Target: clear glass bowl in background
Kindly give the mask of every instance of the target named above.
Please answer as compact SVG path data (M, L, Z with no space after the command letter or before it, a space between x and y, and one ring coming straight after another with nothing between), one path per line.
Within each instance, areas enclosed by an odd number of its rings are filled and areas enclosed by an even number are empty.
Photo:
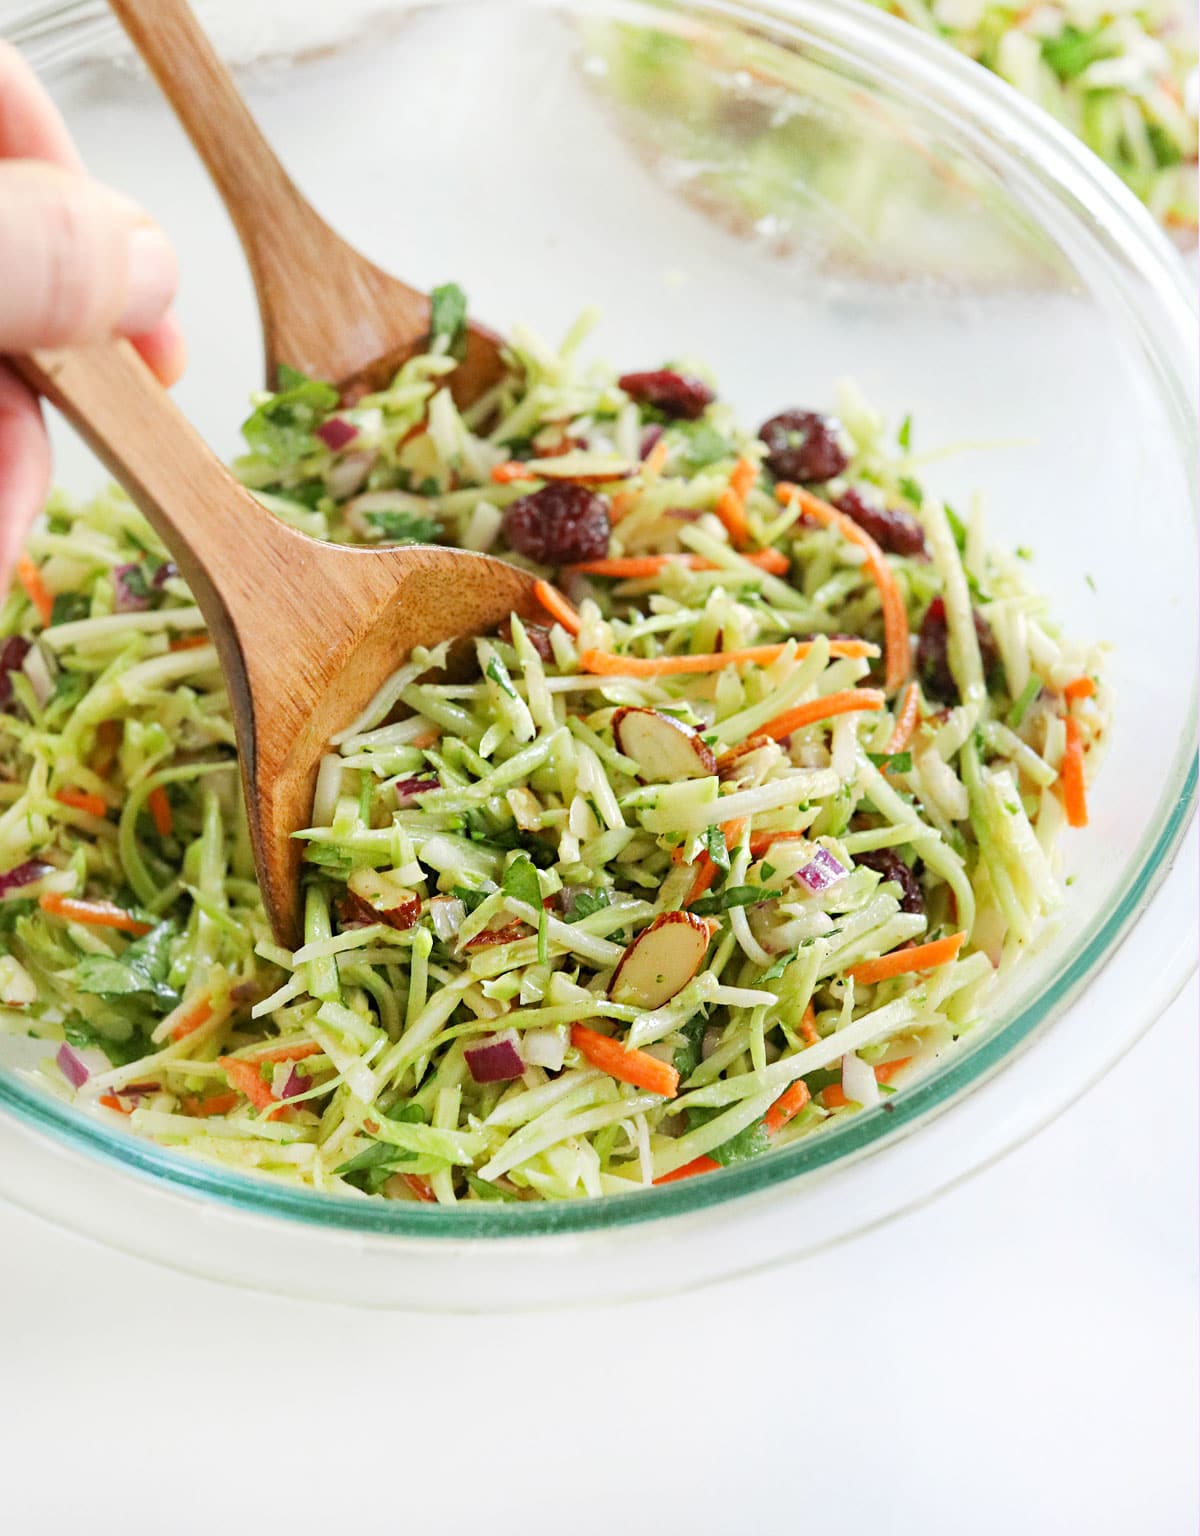
M468 286L475 311L502 328L520 319L555 337L588 302L601 306L596 349L627 368L690 352L711 362L726 394L753 421L789 404L826 405L847 375L896 423L911 410L927 486L957 503L984 489L995 535L1036 551L1031 574L1070 631L1111 640L1118 715L1086 831L1067 836L1067 909L999 999L994 1021L896 1098L787 1150L650 1193L579 1202L439 1208L319 1195L227 1172L128 1136L47 1096L17 1070L0 1071L0 1190L15 1202L99 1239L186 1269L269 1289L384 1306L535 1307L680 1288L818 1248L930 1196L1015 1144L1085 1090L1159 1014L1195 964L1194 860L1176 860L1194 815L1197 689L1194 315L1180 261L1140 207L1094 159L999 82L877 11L806 0L784 6L515 0L382 5L370 27L317 52L242 72L251 104L300 183L338 228L380 263L425 286L453 277ZM120 66L64 55L50 83L95 172L133 192L166 225L182 252L181 310L194 352L179 400L220 452L233 453L246 394L260 382L258 331L249 280L226 218L180 130L149 84ZM60 479L80 492L96 486L98 467L65 433L56 433Z

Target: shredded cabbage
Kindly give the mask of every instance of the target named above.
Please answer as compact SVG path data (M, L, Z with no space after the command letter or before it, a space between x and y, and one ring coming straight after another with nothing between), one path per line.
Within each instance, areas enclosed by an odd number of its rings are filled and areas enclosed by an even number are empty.
M1068 714L1093 767L1107 731L1100 655L1059 636L1016 559L983 543L912 479L910 422L889 438L876 416L848 399L845 472L817 489L832 501L852 488L922 524L932 557L887 555L918 647L919 716L909 741L890 745L909 692L880 696L880 593L854 544L777 500L764 446L718 398L692 421L637 403L606 370L579 360L580 328L560 351L518 334L510 379L464 414L445 388L456 345L450 330L381 392L343 407L330 387L295 376L255 402L238 471L272 509L322 538L379 542L434 537L506 553L504 510L544 481L492 469L570 452L589 464L622 461L621 476L592 487L613 513L609 557L671 555L660 571L627 577L548 569L578 609L579 633L519 621L477 643L478 677L451 684L435 670L443 653L416 654L329 748L306 830L303 946L289 953L271 938L255 883L228 699L196 606L158 539L117 490L79 506L55 494L27 544L52 614L18 586L0 609L0 990L0 1030L48 1042L38 1080L86 1111L214 1163L317 1189L442 1202L593 1197L751 1157L814 1133L899 1090L984 1018L995 965L1013 965L1061 894L1055 868ZM873 961L963 933L956 959L872 980ZM746 465L745 548L735 549L720 508L736 465ZM646 675L646 662L756 648L776 649L705 670ZM827 718L819 701L832 695L868 706ZM929 611L945 599L942 649Z

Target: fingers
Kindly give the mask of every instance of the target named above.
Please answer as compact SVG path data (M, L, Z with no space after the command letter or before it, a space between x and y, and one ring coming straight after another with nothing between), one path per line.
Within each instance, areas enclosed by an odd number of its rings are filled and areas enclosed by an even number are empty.
M132 338L133 344L163 385L169 387L178 381L185 369L187 358L186 342L174 310L168 310L157 326L146 334Z
M88 179L54 166L28 161L0 162L0 249L4 254L4 279L0 286L0 352L69 345L103 339L115 334L141 336L153 331L165 314L175 290L177 274L174 255L165 235L128 200Z
M33 393L6 367L0 362L0 595L6 590L29 525L44 503L50 484L50 453L38 402Z
M0 40L0 158L45 160L75 171L82 171L82 163L56 107L28 65L14 47Z

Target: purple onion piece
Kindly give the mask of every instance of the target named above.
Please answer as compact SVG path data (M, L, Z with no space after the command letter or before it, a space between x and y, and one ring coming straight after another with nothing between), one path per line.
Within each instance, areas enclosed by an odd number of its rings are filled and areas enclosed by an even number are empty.
M147 1081L124 1086L117 1091L123 1097L138 1099L160 1092L161 1086L160 1082Z
M440 788L440 781L435 777L421 777L417 776L398 780L394 786L397 806L401 809L412 808L417 802L417 796Z
M31 648L30 642L21 636L11 636L0 647L0 710L6 709L11 701L13 694L10 672L20 671Z
M519 1051L515 1030L508 1030L464 1051L464 1057L475 1082L486 1083L510 1080L522 1076L525 1070L525 1063Z
M358 436L358 429L352 424L340 417L330 417L315 429L315 436L334 452L339 451Z
M29 860L0 875L0 898L12 891L36 882L53 872L54 866L38 860Z
M817 893L825 890L846 876L850 872L833 855L823 848L819 848L810 862L797 871L796 877L811 893Z
M297 1066L293 1065L288 1078L282 1089L281 1098L285 1100L293 1098L307 1091L310 1084L309 1079L301 1074Z
M144 589L145 577L138 563L126 563L115 568L112 573L115 593L115 606L117 612L130 612L147 610L150 606L150 597L143 591L138 591L130 583L130 575L134 572L138 573L139 583Z
M162 563L155 572L151 585L155 588L161 590L167 581L179 575L178 567L173 561L167 560Z
M60 1070L73 1087L77 1089L90 1078L90 1072L87 1066L68 1043L60 1046L55 1059Z

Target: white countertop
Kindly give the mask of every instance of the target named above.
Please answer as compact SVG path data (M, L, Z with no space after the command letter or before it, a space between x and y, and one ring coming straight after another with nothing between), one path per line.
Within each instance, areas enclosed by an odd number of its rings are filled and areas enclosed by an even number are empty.
M1197 1523L1197 983L1195 977L1163 1020L1095 1090L1031 1143L930 1206L814 1259L676 1299L525 1319L413 1317L336 1309L229 1290L103 1251L0 1205L0 1527L14 1536L178 1536L245 1529L265 1515L293 1534L410 1529L436 1536L479 1528L491 1536L640 1536L644 1532L734 1536L757 1528L820 1532L820 1536L1194 1536Z

